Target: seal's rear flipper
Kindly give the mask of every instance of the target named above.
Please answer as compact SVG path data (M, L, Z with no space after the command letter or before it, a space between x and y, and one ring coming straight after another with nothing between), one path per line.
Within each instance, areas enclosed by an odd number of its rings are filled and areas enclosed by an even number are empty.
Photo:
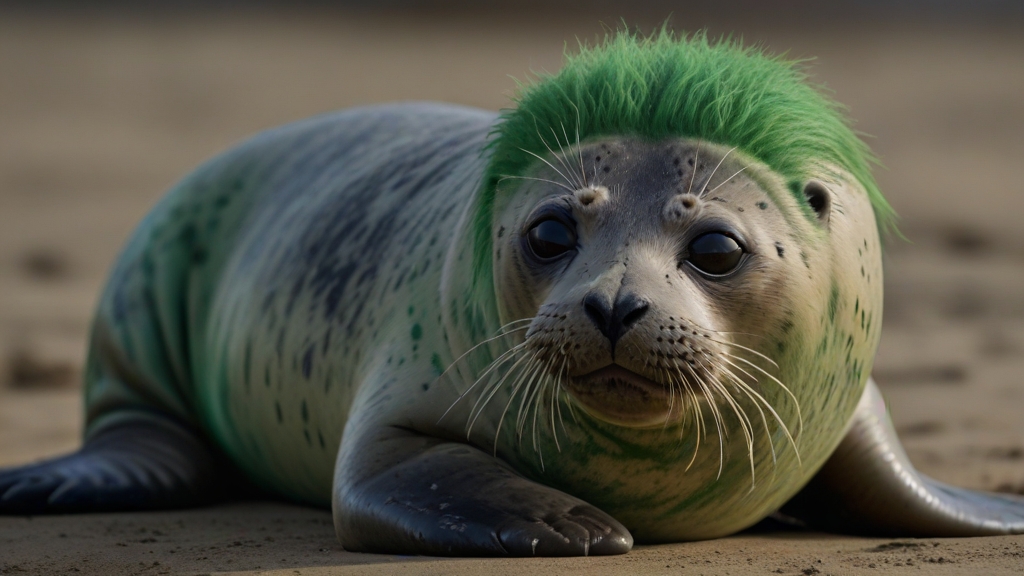
M79 452L19 468L0 469L0 514L33 514L177 508L204 504L214 499L223 481L214 451L194 432L160 417L148 417L119 424L92 434Z
M812 527L829 531L868 535L931 537L973 536L1024 533L1024 498L973 491L949 486L926 477L915 470L899 442L886 410L882 396L874 382L869 380L849 431L823 468L802 491L783 507L782 514L802 521Z

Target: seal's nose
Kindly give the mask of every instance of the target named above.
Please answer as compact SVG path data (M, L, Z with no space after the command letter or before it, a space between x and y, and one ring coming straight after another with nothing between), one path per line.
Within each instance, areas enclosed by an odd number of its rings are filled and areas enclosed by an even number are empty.
M613 350L618 339L624 334L644 316L649 308L649 304L632 293L621 294L612 308L604 297L595 292L591 292L583 300L584 312L602 334L606 336L611 344Z

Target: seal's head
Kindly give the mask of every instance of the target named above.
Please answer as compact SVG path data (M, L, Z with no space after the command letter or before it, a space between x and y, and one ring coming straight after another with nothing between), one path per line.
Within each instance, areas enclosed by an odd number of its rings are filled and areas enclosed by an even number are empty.
M869 174L869 154L830 103L809 86L793 65L729 43L711 44L703 35L681 41L663 33L643 40L623 34L571 60L561 73L528 89L499 126L476 216L476 286L493 286L493 313L517 343L495 359L484 395L501 396L492 417L507 438L497 449L524 472L592 501L622 520L640 540L710 537L738 530L775 510L810 478L838 443L866 382L880 333L881 271L877 217L884 227L892 214Z

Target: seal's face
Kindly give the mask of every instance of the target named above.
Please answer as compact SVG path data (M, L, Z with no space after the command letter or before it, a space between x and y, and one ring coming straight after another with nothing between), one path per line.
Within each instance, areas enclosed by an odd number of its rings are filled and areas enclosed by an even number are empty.
M507 317L533 317L525 338L543 369L555 376L577 404L599 419L627 427L654 427L705 415L724 427L722 412L731 412L750 434L757 411L771 412L789 392L764 361L765 337L782 331L787 318L787 302L797 299L807 283L798 254L786 258L779 231L790 228L772 198L755 179L749 162L727 149L702 143L678 141L658 143L616 139L583 146L574 157L557 157L541 177L550 182L532 180L516 203L524 208L506 210L498 259L498 284L515 298L505 298Z
M498 319L513 338L484 373L474 416L485 410L497 428L493 449L521 471L601 506L646 539L705 538L735 532L772 512L801 487L835 448L863 390L878 341L881 310L881 266L877 231L868 196L844 171L823 167L795 190L771 169L736 150L696 140L647 141L616 137L540 156L531 172L500 181L495 195L492 243L494 290Z

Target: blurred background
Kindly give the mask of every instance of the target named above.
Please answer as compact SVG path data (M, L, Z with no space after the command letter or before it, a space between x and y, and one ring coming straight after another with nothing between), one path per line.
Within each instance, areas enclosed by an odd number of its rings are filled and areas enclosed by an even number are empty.
M339 2L0 2L0 467L74 448L81 427L79 381L89 317L107 272L131 229L168 187L202 161L265 128L343 107L398 100L439 100L496 110L507 105L518 80L559 69L563 53L623 25L650 31L667 21L675 30L731 34L808 63L811 76L844 105L883 163L876 176L900 215L905 240L890 238L886 268L886 305L883 342L875 370L912 457L927 473L964 485L1019 491L1024 487L1024 209L1024 8L1020 0L852 1L827 3L803 1L462 2L364 1Z

